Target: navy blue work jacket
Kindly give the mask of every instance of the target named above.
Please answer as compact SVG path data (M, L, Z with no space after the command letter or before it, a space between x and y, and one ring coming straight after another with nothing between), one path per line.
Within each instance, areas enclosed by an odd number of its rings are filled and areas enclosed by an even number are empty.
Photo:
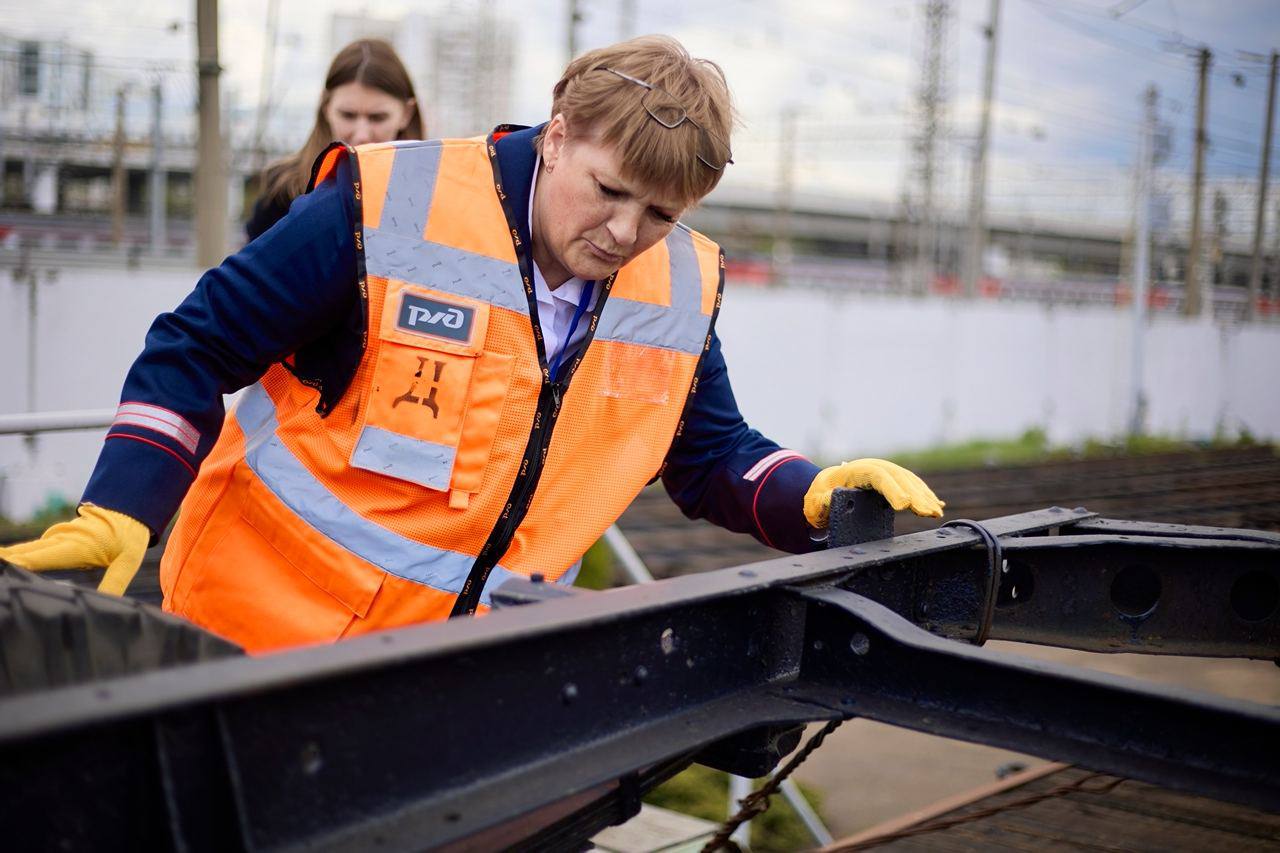
M148 331L144 349L127 374L120 402L142 416L119 418L111 428L82 500L135 517L157 534L167 526L219 434L224 416L222 396L253 383L273 364L293 354L294 371L322 397L340 398L361 359L363 323L358 286L350 166L344 159L335 176L294 202L288 214L269 230L202 276L191 294L173 311L159 316ZM799 553L815 549L802 509L803 496L819 469L801 456L785 450L746 425L736 405L718 337L712 340L684 432L669 451L662 479L667 492L688 517L705 519L780 549ZM535 165L534 128L510 133L497 142L499 169L514 211L526 210ZM517 216L521 239L529 246L525 217Z

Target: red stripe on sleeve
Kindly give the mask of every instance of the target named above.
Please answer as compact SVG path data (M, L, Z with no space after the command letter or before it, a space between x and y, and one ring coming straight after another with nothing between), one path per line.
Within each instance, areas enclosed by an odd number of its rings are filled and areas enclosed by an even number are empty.
M197 473L194 467L173 450L157 442L138 436L127 433L111 433L106 436L106 439L123 438L138 441L155 447L169 454L179 461L190 473L194 479Z
M760 494L765 484L776 470L789 462L804 458L798 454L778 460L761 477L753 496L752 507L752 517L764 543L770 547L775 547L763 527L758 516L758 502Z

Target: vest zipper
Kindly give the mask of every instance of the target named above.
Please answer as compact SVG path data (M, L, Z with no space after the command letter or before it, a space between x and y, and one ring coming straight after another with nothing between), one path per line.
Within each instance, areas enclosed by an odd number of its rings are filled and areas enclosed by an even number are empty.
M570 376L560 382L544 381L535 413L536 427L532 430L524 458L528 468L518 474L524 481L515 488L499 522L491 532L455 602L450 616L475 614L481 592L492 570L509 546L515 532L526 515L538 485L555 424L561 411L562 401Z
M537 488L554 426L560 412L564 394L594 337L596 326L617 273L600 282L588 333L562 379L551 375L538 323L538 311L534 291L530 246L522 244L518 236L519 229L508 197L501 187L501 173L498 162L495 136L491 133L486 145L495 181L495 190L514 239L514 247L529 306L529 315L535 337L535 349L543 379L535 412L535 420L509 500L481 549L453 606L450 617L475 614L481 593L492 571L508 548L516 530L524 519Z

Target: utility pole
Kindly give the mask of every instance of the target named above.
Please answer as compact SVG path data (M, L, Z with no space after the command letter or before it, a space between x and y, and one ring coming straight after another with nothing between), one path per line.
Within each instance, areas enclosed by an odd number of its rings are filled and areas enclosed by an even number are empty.
M199 83L199 133L195 188L197 244L197 264L203 267L214 267L224 256L226 247L227 193L220 115L219 80L221 70L218 59L218 0L196 0L197 12L198 73Z
M1214 190L1213 205L1213 231L1209 254L1210 263L1206 273L1206 282L1212 287L1225 280L1225 248L1228 231L1228 220L1230 208L1226 195L1220 187Z
M1194 157L1191 220L1191 228L1185 274L1183 312L1187 316L1197 316L1201 313L1202 289L1200 270L1201 238L1201 216L1204 170L1204 151L1207 139L1205 128L1207 105L1208 74L1212 55L1208 47L1199 49L1198 56L1199 78L1197 100L1196 126L1194 137Z
M1147 303L1147 287L1150 276L1151 202L1157 121L1157 105L1158 93L1155 85L1148 85L1145 96L1145 116L1139 150L1136 202L1136 229L1132 285L1131 386L1131 399L1128 429L1130 435L1140 435L1144 430L1146 403L1143 375Z
M255 122L253 142L254 172L259 173L266 164L265 159L264 138L273 92L274 60L278 31L279 0L268 0L266 26L260 80L260 90Z
M976 293L979 280L983 272L982 261L985 248L986 229L985 210L986 166L989 140L991 108L993 99L997 50L997 38L1001 0L991 0L988 26L984 29L987 42L982 110L971 175L969 222L969 235L964 264L964 294L971 299Z
M124 223L126 208L127 183L124 162L125 134L125 114L127 86L123 84L116 89L115 118L115 130L113 143L111 183L112 189L112 245L117 247L122 244L124 236Z
M1263 270L1263 246L1266 220L1265 209L1269 176L1270 155L1272 144L1273 122L1277 76L1277 66L1280 59L1280 52L1272 50L1270 60L1270 68L1267 104L1260 169L1251 273L1249 282L1246 318L1253 319L1261 292L1261 285Z
M1280 294L1280 201L1276 201L1275 214L1275 227L1271 232L1271 295L1273 299Z
M916 245L916 268L909 283L909 291L917 293L927 293L935 276L939 226L935 201L935 188L940 176L939 138L942 134L946 102L945 81L945 51L946 31L950 12L949 0L924 0L926 44L922 67L921 86L917 96L920 123L915 144L915 172L919 187Z
M568 26L567 43L568 61L570 62L576 57L578 52L577 35L577 27L582 18L579 7L579 0L568 0Z
M783 109L780 121L780 141L778 183L772 254L773 284L782 286L788 283L790 270L794 257L792 237L793 224L792 219L794 189L795 153L798 112L796 105L788 103Z
M149 237L152 254L164 252L166 241L166 224L167 182L163 159L163 91L162 82L158 77L152 86L152 150L149 193Z

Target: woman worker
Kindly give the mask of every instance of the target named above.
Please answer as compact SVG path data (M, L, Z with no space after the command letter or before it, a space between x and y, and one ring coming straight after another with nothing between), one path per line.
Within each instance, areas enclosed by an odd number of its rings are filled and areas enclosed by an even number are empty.
M554 89L551 121L535 129L500 128L484 139L332 147L318 163L314 187L273 230L205 274L182 306L156 320L126 380L121 403L75 520L51 528L41 540L9 548L2 556L30 569L106 564L103 589L122 592L146 549L182 505L160 569L165 608L258 652L484 610L492 589L512 575L570 583L580 557L655 475L683 510L794 553L814 549L810 527L824 525L833 487L877 488L895 508L940 516L942 504L916 475L882 460L861 460L822 470L747 427L737 410L714 328L724 278L721 250L678 219L716 185L729 163L732 105L720 68L655 35L587 53L571 63ZM247 390L223 424L221 394L246 386Z
M260 193L245 228L249 240L256 239L286 214L292 201L306 190L313 165L320 154L334 139L352 146L406 139L424 139L425 133L412 82L402 62L390 44L378 39L359 39L347 45L335 55L328 70L312 130L305 144L294 154L267 167L260 178Z

